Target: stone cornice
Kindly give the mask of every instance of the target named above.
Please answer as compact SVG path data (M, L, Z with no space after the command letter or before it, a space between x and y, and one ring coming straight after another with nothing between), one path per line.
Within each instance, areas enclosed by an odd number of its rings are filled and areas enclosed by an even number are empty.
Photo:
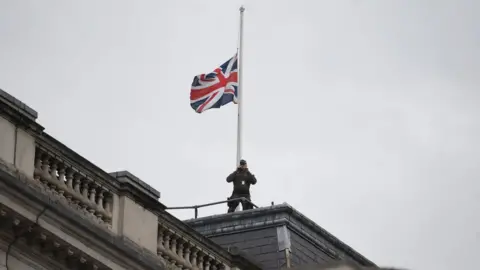
M288 226L303 237L314 243L318 247L325 251L330 256L339 258L337 252L331 249L326 245L316 240L314 236L305 229L307 229L315 233L324 238L327 242L337 249L352 257L356 262L366 266L375 266L375 264L331 234L288 204L282 204L269 207L259 208L257 209L213 216L187 220L185 222L195 227L205 225L220 223L225 223L232 222L236 220L248 220L249 222L245 224L222 228L216 231L204 232L210 235L216 235L241 230L250 230L256 228L276 226L280 224L284 224Z
M9 94L1 89L0 90L0 103L5 104L12 108L16 108L17 111L21 114L30 119L36 121L34 120L38 118L38 113L27 105Z
M0 115L13 123L17 126L21 126L28 132L34 134L40 134L44 129L40 124L36 123L37 113L36 111L32 109L22 102L0 89Z
M14 244L11 248L9 255L14 257L18 260L29 266L33 269L43 270L60 269L65 268L62 265L53 259L42 255L40 251L30 246L24 241L19 241ZM4 251L8 249L8 245L15 239L12 235L5 235L3 232L0 236L0 250Z
M43 265L49 269L53 269L66 268L61 266L67 262L78 265L82 265L84 269L95 270L106 270L110 268L93 258L84 252L43 228L34 224L34 222L22 216L6 206L0 204L0 220L2 220L2 224L11 224L11 234L8 234L9 229L1 231L1 237L10 244L15 241L14 247L23 251L24 257L31 258L25 262L34 261ZM49 255L48 253L60 255L55 258ZM48 254L41 254L40 250ZM18 236L18 242L14 239Z
M160 192L156 190L152 187L134 175L127 171L121 171L117 172L109 173L110 176L116 179L119 184L118 195L124 195L129 197L139 204L145 208L157 210L165 210L166 206L158 201L160 197Z
M108 173L112 176L118 181L123 184L127 184L131 186L136 189L140 190L147 194L154 199L157 200L160 198L160 192L156 190L152 187L134 175L127 171L119 171L110 173Z
M44 214L43 219L47 218L59 224L62 229L82 239L81 241L88 244L91 248L97 250L111 260L125 266L128 269L145 269L165 269L165 264L157 255L135 244L131 241L124 237L117 236L107 229L82 216L80 212L74 211L70 208L62 201L53 195L47 193L39 186L33 183L34 180L18 172L1 162L0 165L0 183L4 183L2 188L7 188L11 191L7 194L21 196L30 201L31 207L37 207L38 213L43 207L48 206L48 211Z

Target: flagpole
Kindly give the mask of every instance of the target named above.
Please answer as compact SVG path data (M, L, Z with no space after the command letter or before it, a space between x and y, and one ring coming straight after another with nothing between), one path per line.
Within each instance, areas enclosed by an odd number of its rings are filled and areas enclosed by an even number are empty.
M238 79L237 94L238 108L237 131L237 166L239 166L240 161L242 158L242 144L243 140L242 125L242 112L243 102L242 98L243 94L243 87L242 82L243 74L242 70L243 64L242 57L243 59L243 16L245 9L243 5L240 8L240 20L239 33L238 56Z

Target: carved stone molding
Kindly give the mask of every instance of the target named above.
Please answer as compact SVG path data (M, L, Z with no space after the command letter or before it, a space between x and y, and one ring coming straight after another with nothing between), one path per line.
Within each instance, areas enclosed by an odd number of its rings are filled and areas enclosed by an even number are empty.
M17 244L22 253L28 253L30 257L32 254L37 255L37 261L41 264L55 264L63 267L66 269L102 270L111 269L87 254L48 231L37 225L33 222L20 215L4 205L0 205L0 225L1 223L0 232L1 237L11 243L14 241L16 246Z

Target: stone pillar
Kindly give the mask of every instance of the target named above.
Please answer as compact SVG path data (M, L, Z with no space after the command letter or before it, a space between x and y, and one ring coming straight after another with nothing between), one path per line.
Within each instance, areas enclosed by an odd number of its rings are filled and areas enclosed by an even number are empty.
M112 229L118 234L127 237L139 245L157 254L158 222L158 217L154 212L152 205L158 210L163 207L158 201L160 193L132 174L126 171L109 173L121 183L121 190L119 195L113 198L114 209L113 216Z
M9 164L13 165L21 172L29 176L33 177L35 156L35 136L43 131L43 127L35 122L38 115L37 112L32 109L17 99L0 89L0 106L2 109L0 112L0 159Z

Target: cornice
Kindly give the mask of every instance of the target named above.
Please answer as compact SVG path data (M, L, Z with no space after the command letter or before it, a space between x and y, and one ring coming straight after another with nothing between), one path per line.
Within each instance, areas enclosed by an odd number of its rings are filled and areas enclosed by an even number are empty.
M83 269L96 270L108 270L110 268L64 240L45 229L35 225L34 222L22 216L6 206L0 203L0 219L3 224L11 224L10 229L7 227L1 231L1 237L3 241L7 241L11 249L9 255L21 260L24 263L38 270L38 263L48 269L69 269L68 265L82 265Z
M30 247L24 242L17 242L11 248L9 255L10 256L14 257L19 261L29 266L33 269L44 270L65 269L65 267L51 258L43 255L39 250ZM0 241L0 250L6 251L10 242L13 241L13 237L9 237L2 235Z
M22 102L0 89L0 115L11 122L16 126L21 126L28 132L32 134L40 134L44 129L41 125L36 122L37 112L32 109Z

